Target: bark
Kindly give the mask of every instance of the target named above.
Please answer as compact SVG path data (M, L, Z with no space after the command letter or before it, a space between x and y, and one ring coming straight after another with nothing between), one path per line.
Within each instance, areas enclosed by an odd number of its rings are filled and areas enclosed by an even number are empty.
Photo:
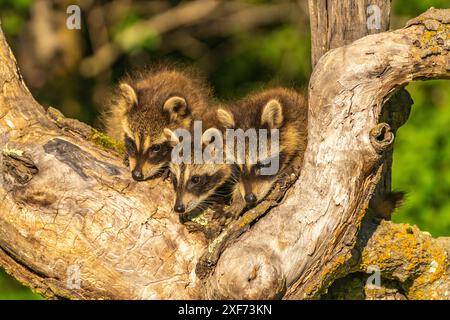
M367 35L387 31L390 24L391 0L365 0L353 2L350 6L348 2L343 2L323 0L309 0L310 19L312 42L311 58L313 66L315 66L320 57L330 50L336 48L346 45ZM383 108L382 121L389 124L394 135L397 129L406 122L410 113L410 108L413 102L408 92L404 89L400 89L387 102L389 105ZM375 192L375 196L382 196L391 191L391 175L393 147L385 155L382 175Z
M348 2L342 1L318 0L309 0L309 6L311 33L312 50L311 51L312 65L315 66L320 58L329 50L349 44L354 41L367 35L389 30L390 14L390 0L364 0L354 1L350 6ZM368 17L373 17L373 19L368 19Z
M410 226L406 224L395 224L389 221L380 222L371 218L365 218L357 243L350 274L338 280L329 288L327 293L324 297L328 299L391 299L395 300L412 299L450 299L449 283L450 279L448 257L450 250L450 237L442 237L434 240L427 232L422 232L415 226ZM376 271L380 272L380 282L377 286L370 278Z
M379 265L385 278L401 282L402 294L408 298L445 298L449 288L448 273L449 267L448 250L429 237L424 240L421 233L413 227L411 235L401 224L386 228L386 223L360 227L366 208L380 178L386 153L392 145L394 136L389 125L381 122L384 102L397 90L415 79L449 78L450 74L450 10L431 9L400 30L371 35L326 53L317 63L310 82L309 142L301 176L282 200L246 232L226 248L211 275L203 280L198 279L194 269L207 244L202 234L188 232L171 209L173 197L169 182L163 180L138 183L132 181L120 158L120 147L106 137L82 123L65 118L52 109L45 111L33 98L23 82L14 58L2 34L0 38L0 141L2 177L0 183L0 264L22 282L48 297L137 299L156 298L282 298L289 299L319 297L334 280L353 272L362 272L370 264ZM402 268L403 257L418 261ZM425 266L434 260L432 277Z

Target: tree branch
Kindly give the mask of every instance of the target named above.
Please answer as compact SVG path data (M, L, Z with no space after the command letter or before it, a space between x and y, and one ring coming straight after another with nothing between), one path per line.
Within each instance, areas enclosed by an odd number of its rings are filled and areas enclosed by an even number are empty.
M362 217L380 177L383 155L392 142L381 147L387 136L381 136L377 144L371 144L370 133L378 124L384 101L398 89L414 79L446 78L450 76L449 48L448 43L450 28L449 22L450 10L437 10L429 9L421 21L431 20L436 31L427 29L425 23L409 24L406 28L396 31L367 36L348 45L329 51L319 61L310 80L309 91L309 141L301 176L284 202L258 223L235 244L224 252L209 283L211 291L218 293L218 297L236 298L241 297L272 298L282 295L286 298L303 298L315 296L346 268L346 262L350 258Z
M450 74L450 10L430 10L401 30L368 36L343 47L328 52L319 60L310 82L309 143L301 176L282 201L225 250L211 276L201 281L195 274L195 267L207 244L202 234L188 232L171 209L173 195L169 183L164 180L137 183L129 179L129 172L122 164L116 144L87 126L65 119L53 112L51 117L32 97L22 80L14 58L2 34L0 34L0 160L2 173L0 184L0 263L15 277L48 297L137 299L154 298L305 298L318 296L336 279L355 270L355 252L363 249L361 271L367 263L378 262L376 249L355 247L362 219L380 176L382 159L392 142L389 126L379 123L383 104L396 90L414 79L448 78ZM437 263L436 280L418 276L410 288L408 297L420 297L422 293L428 297L444 298L436 284L440 282L448 286L448 258L443 251L437 252L426 250ZM396 250L401 244L387 237L386 250ZM411 252L422 255L421 241L409 242L415 249ZM74 282L73 274L79 275L80 283ZM385 274L394 278L394 273L388 269ZM376 246L382 241L371 237Z

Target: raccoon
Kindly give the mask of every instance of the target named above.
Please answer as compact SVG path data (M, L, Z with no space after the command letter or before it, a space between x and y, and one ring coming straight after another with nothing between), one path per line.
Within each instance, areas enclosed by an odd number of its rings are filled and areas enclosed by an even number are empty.
M164 135L164 128L189 128L191 121L198 114L202 114L207 108L211 94L210 88L197 76L191 72L183 71L173 68L160 68L147 71L121 79L108 112L104 118L104 122L107 134L118 141L124 141L126 153L126 159L129 164L133 180L141 181L156 177L164 171L170 160L171 145Z
M218 203L225 203L227 198L231 193L231 186L233 174L231 166L224 164L220 165L214 164L175 164L171 163L170 169L173 174L173 183L176 194L176 198L174 206L174 211L181 215L182 219L193 216L211 206Z
M232 153L237 162L235 166L237 174L237 182L233 194L233 202L243 202L248 207L252 207L261 201L271 190L279 177L295 160L302 163L307 143L307 120L308 112L307 103L301 94L294 90L285 88L274 88L251 95L244 99L225 108L220 108L216 111L218 119L222 126L228 129L235 129L233 134L237 135L236 129L241 129L245 132L250 129L255 129L258 140L261 144L262 132L258 129L266 129L267 137L266 147L268 151L266 155L258 153L253 160L249 154L249 144L245 144L244 159L239 159L238 152L234 147L227 151ZM279 144L278 151L272 149L271 130L278 130ZM264 170L273 165L274 161L278 161L278 170L269 174L264 174ZM226 142L230 143L230 131L226 130Z
M211 110L201 117L202 128L208 128L205 130L201 130L200 146L202 155L206 155L206 149L211 158L209 159L202 157L202 163L177 163L173 160L169 166L171 172L172 180L176 196L174 207L174 211L180 214L180 220L184 222L188 217L193 216L211 206L218 203L225 203L232 190L232 185L235 180L235 174L233 170L233 166L226 164L223 158L224 154L223 147L220 142L223 134L215 118L215 112ZM167 139L172 141L173 146L181 142L172 130L166 127L165 132ZM194 123L190 130L190 137L194 138L187 143L191 143L191 155L193 155L196 145L194 141L195 137Z
M371 200L369 208L369 212L374 216L380 219L391 220L391 217L395 210L401 207L405 199L406 192L402 191L390 191L392 192L387 192L379 195L375 195Z

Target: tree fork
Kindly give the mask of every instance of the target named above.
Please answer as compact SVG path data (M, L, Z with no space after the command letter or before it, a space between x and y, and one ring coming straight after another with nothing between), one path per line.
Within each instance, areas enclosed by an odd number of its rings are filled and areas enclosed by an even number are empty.
M52 117L34 100L22 80L14 58L2 34L0 34L0 160L2 173L0 189L0 262L14 277L48 297L138 299L255 298L300 298L317 297L336 279L356 270L354 266L356 251L371 250L370 246L358 247L357 235L369 201L380 179L385 151L378 152L371 141L371 132L389 132L386 127L379 127L385 99L414 79L450 78L450 10L431 9L400 30L367 36L352 43L329 51L317 62L309 86L309 142L301 176L280 203L224 250L212 274L202 282L195 274L195 267L207 244L202 234L188 232L171 209L173 197L170 185L165 179L139 183L131 180L113 143L86 126L57 116ZM438 257L435 278L418 277L432 289L423 293L434 298L446 299L438 285L448 286L448 252L441 249L442 254L429 253ZM80 272L80 287L69 286L73 268ZM384 236L386 251L398 249L399 244ZM408 298L421 297L415 289L406 293ZM418 264L417 275L429 272ZM409 242L415 249L420 248L420 242Z

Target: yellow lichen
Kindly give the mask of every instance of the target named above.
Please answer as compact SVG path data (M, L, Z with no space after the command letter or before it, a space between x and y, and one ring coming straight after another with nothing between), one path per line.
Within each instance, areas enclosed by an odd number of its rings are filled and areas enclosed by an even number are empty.
M360 266L362 270L366 270L370 265L376 265L386 276L396 278L401 275L399 280L406 286L408 299L432 298L430 292L433 283L444 276L447 258L444 250L436 245L433 238L424 234L416 227L400 224L391 224L389 227L389 232L376 232L370 240L366 250L362 251L362 260Z
M205 214L201 214L191 219L191 221L203 226L207 226L209 223L209 221Z

